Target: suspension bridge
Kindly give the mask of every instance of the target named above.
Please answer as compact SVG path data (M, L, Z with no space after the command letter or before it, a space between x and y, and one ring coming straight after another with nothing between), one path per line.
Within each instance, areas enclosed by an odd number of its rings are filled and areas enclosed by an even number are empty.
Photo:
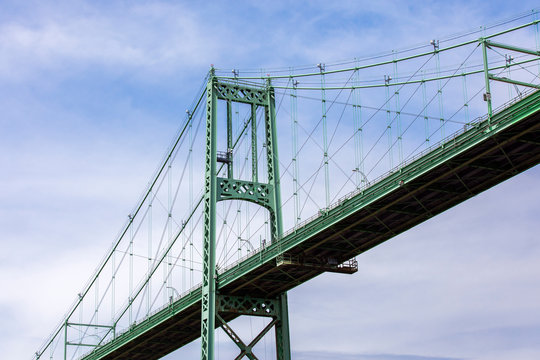
M211 67L167 153L103 260L42 347L35 354L34 359L157 359L201 337L201 359L214 359L214 331L224 331L238 347L238 358L258 359L256 345L267 336L275 343L272 358L291 359L287 299L287 291L325 272L352 274L358 270L357 256L426 220L540 163L540 40L538 12L526 16L443 39L432 39L415 47L341 62L264 70L223 70ZM238 335L229 322L244 315L265 318L262 330L249 342Z

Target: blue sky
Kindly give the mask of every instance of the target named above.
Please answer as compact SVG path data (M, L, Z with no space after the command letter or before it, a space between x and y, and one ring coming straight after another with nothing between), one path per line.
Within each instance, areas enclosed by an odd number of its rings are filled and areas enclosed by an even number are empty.
M6 359L30 358L63 315L108 248L176 132L211 63L224 69L292 66L341 60L413 45L480 26L532 9L538 3L520 0L519 4L500 1L411 2L317 1L236 2L98 1L2 1L0 16L0 188L0 347ZM295 289L289 293L293 353L300 359L400 359L540 359L540 245L537 232L540 207L540 170L536 167L360 256L358 273L351 276L327 274ZM189 350L168 356L172 359L188 356Z

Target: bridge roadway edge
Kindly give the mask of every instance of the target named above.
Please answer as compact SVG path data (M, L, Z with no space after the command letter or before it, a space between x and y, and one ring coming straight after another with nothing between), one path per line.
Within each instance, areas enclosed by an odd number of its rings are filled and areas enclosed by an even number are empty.
M441 146L418 158L364 190L340 200L339 204L326 210L318 217L284 236L280 244L274 243L234 266L220 273L218 279L220 293L271 297L290 289L320 274L325 270L290 265L276 266L275 260L280 253L289 253L299 257L327 257L331 254L342 261L366 251L402 232L527 169L540 163L540 92L537 91L493 115L491 122L483 120L468 130L450 139ZM156 359L200 337L200 287L186 295L87 355L82 359ZM237 316L233 314L225 314L224 319L229 321ZM478 167L485 175L475 172ZM525 137L532 134L532 140ZM449 194L444 198L445 190Z

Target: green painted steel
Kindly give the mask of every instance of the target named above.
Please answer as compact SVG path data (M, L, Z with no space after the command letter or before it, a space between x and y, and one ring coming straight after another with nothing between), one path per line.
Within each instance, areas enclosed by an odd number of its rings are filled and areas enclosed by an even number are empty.
M515 46L491 41L492 40L485 40L486 45L489 47L496 47L504 49L523 53L536 56L540 56L540 51L533 50Z
M488 75L490 80L492 80L509 83L509 84L513 84L522 86L534 88L536 89L540 89L540 85L533 84L516 80L514 80L507 78L499 77L492 75Z
M240 357L245 356L252 358L251 345L245 345L229 326L216 309L216 289L219 285L217 280L216 263L216 210L217 202L227 200L239 200L252 202L266 208L270 215L270 231L273 245L277 245L283 231L281 209L279 174L279 161L277 147L277 135L275 111L275 94L270 82L260 88L241 86L237 84L217 81L212 68L207 87L206 141L203 252L203 275L201 309L201 360L214 360L214 341L215 319L219 319L219 324L241 349ZM232 102L251 104L251 115L252 181L235 179L233 170L234 156L232 121ZM276 351L278 359L290 359L288 319L283 318L288 315L287 309L286 294L281 294L279 306L280 310L275 320L276 332ZM264 107L265 142L268 183L258 182L256 113L257 106ZM227 147L226 155L219 159L217 153L217 142L218 138L217 127L219 120L217 112L217 104L218 100L225 100L227 105L226 127ZM217 177L217 160L228 164L227 178Z
M294 215L295 219L294 221L295 227L301 219L300 214L299 180L298 141L298 130L297 107L297 94L296 89L297 81L293 81L293 88L291 94L291 135L292 153L291 160L293 164L293 186L294 208Z
M213 75L213 68L211 75L208 81L207 93L206 138L204 213L203 248L203 276L201 305L202 309L201 314L201 328L202 350L201 359L214 360L214 334L216 311L215 312L216 294L216 221L217 187L216 171L217 153L217 94L215 90L217 80Z
M492 118L492 105L489 74L489 65L487 55L487 47L485 39L481 39L480 42L482 47L483 63L484 67L485 87L484 100L487 104L487 109L488 119Z
M288 327L287 300L286 294L282 294L278 299L268 299L254 298L247 296L240 297L236 296L218 296L218 309L220 313L231 313L239 315L243 315L265 317L269 317L273 320L263 329L247 346L241 339L220 315L217 315L223 329L231 339L239 348L241 352L235 359L240 359L245 356L251 359L257 359L253 353L253 348L263 337L267 333L275 326L276 336L276 353L278 359L290 359L290 351Z
M325 65L321 63L318 66L321 72L321 94L322 116L323 147L323 157L324 175L325 197L325 205L327 208L330 204L330 199L329 166L328 146L327 123L327 113L326 96L325 87L326 89L324 72L325 70Z
M240 85L236 84L232 84L221 82L216 82L214 90L218 99L223 100L238 102L248 104L253 104L259 106L267 106L269 94L267 90L263 88L253 88Z
M294 231L283 235L280 241L275 241L262 252L255 254L219 275L218 289L223 288L265 265L274 263L280 255L307 241L323 231L339 223L352 214L358 212L386 196L396 191L438 167L448 163L453 159L469 150L479 146L499 134L540 113L540 90L494 114L491 119L485 118L473 124L465 131L452 137L437 147L401 167L400 171L391 173L365 190L360 191L340 200L326 212L308 221ZM204 297L200 287L136 326L87 355L84 359L102 359L132 342L145 333L163 324L169 319L192 307ZM279 332L285 333L288 329L288 324L282 323L280 328L276 327L276 338L281 340L277 345L283 347L285 353L289 351L291 345L287 342L288 336L281 336ZM285 295L280 298L280 312L287 313ZM284 322L287 317L283 316Z
M232 155L231 153L233 148L233 144L232 123L233 119L232 118L232 103L231 101L227 101L227 153L226 151L227 157L228 157ZM227 175L231 180L234 176L233 167L233 161L227 161Z
M270 184L257 182L218 177L217 180L218 188L217 201L226 200L242 200L249 201L262 206L273 212L275 208L274 186Z
M243 296L219 295L217 302L217 308L219 312L227 313L233 313L241 315L272 317L279 318L281 306L279 300L275 299L266 299Z
M279 307L280 319L276 325L275 329L276 347L276 351L278 360L288 360L291 358L290 343L289 325L288 316L288 308L287 293L280 294L279 303Z
M362 113L361 98L359 89L354 89L353 92L354 92L353 115L353 124L355 132L354 137L355 150L354 154L355 158L355 168L356 188L359 189L363 183L365 186L366 179L364 170L363 151L363 134ZM360 84L360 75L358 71L355 71L355 85Z
M141 336L150 329L157 327L163 323L168 319L177 315L186 309L196 304L201 302L202 295L201 288L197 288L169 306L159 311L146 319L145 321L135 325L125 332L120 334L111 342L105 344L91 353L83 357L85 359L101 359L111 354L115 351L135 340Z
M274 199L275 209L270 212L270 219L272 243L276 243L283 231L281 208L281 194L280 187L279 164L279 160L277 146L277 133L275 107L275 92L269 80L267 83L267 93L265 111L265 132L267 159L268 184L274 188L273 197Z
M258 182L258 163L257 140L257 123L256 110L257 106L255 104L251 104L251 116L250 120L252 133L251 134L251 141L252 141L251 145L252 155L251 153L252 159L252 182Z
M481 147L490 143L491 150L501 151L506 158L503 165L509 165L512 171L496 168L501 163L487 161L488 167L480 175L492 187L495 183L488 178L493 170L501 171L509 177L523 170L521 166L516 167L499 142L520 124L528 126L529 138L518 139L523 143L513 145L520 146L524 143L531 143L532 156L515 149L518 159L524 164L533 165L540 162L540 149L534 146L539 144L538 137L538 123L531 124L530 119L538 119L540 112L540 92L533 92L529 89L525 98L517 86L539 89L540 85L524 81L522 77L517 76L520 80L510 79L510 67L521 68L526 64L530 67L537 61L540 65L539 56L540 38L538 34L538 19L533 22L481 38L439 49L439 41L432 40L433 50L429 52L398 58L398 52L392 54L392 61L363 65L355 60L355 67L326 71L324 64L319 64L319 73L294 73L291 69L291 74L287 76L238 77L238 72L234 71L235 77L218 76L212 67L202 90L203 93L192 110L187 112L189 120L181 131L180 136L173 145L173 151L185 131L189 131L190 143L189 153L192 153L192 117L194 109L201 108L206 97L206 129L204 194L191 209L186 221L182 220L182 225L176 237L172 232L172 223L168 222L169 228L169 241L165 248L165 255L155 257L156 264L165 263L164 269L163 287L175 289L171 287L172 281L168 274L172 269L172 256L169 252L180 235L185 236L184 229L187 222L193 231L192 217L201 203L203 220L202 285L174 302L172 296L168 305L166 291L162 291L166 307L150 315L151 304L149 295L147 301L147 317L134 319L132 315L134 301L141 293L144 298L144 292L150 293L150 279L159 267L152 264L151 238L152 226L151 214L152 204L151 196L158 177L162 174L168 176L169 198L167 209L170 218L172 209L171 194L171 151L158 171L156 179L152 181L140 204L133 213L129 215L129 221L122 233L120 239L125 236L130 241L128 251L129 280L127 286L130 294L125 305L115 312L115 275L112 276L112 306L111 325L101 325L99 320L103 321L103 315L99 315L100 295L106 293L105 285L101 281L101 293L99 277L108 261L112 262L114 270L116 261L114 255L120 241L114 244L110 253L99 267L95 276L91 278L89 284L79 295L79 300L69 312L53 333L51 340L47 340L45 347L54 346L55 337L58 344L64 344L64 358L66 355L68 346L92 346L96 349L82 358L89 359L118 359L129 358L131 351L142 359L151 359L153 355L141 353L140 346L136 343L142 339L143 343L150 344L148 339L157 336L162 340L166 330L178 325L185 326L183 318L190 318L192 324L197 324L197 330L190 329L191 333L184 333L185 339L179 342L178 348L198 337L199 331L202 341L201 359L214 359L214 329L221 326L241 350L241 356L256 358L251 349L256 341L249 344L243 343L228 323L236 317L243 315L256 315L247 310L238 310L238 304L253 304L264 302L271 304L275 311L272 316L272 322L255 338L260 340L271 328L275 327L276 351L278 359L290 359L290 349L287 300L286 291L320 273L335 270L336 254L340 254L339 261L345 261L407 229L422 221L439 213L439 205L443 210L476 194L475 189L487 189L476 185L473 191L464 183L457 172L452 173L463 185L467 194L453 193L444 187L448 182L434 189L428 189L430 197L446 193L454 194L454 199L448 199L434 207L438 210L433 212L412 194L424 189L424 185L411 185L437 175L438 168L450 168L449 173L456 170L452 168L459 157L477 150L488 151ZM298 194L299 189L297 129L298 124L296 104L298 90L321 90L322 100L323 165L325 176L325 206L319 210L318 214L300 224L301 211ZM216 232L217 212L217 203L226 200L247 201L267 209L270 221L266 223L270 232L271 243L253 251L250 256L243 259L234 264L227 264L218 271L216 265L217 236ZM356 190L332 204L329 198L328 150L330 145L327 138L327 112L331 109L333 102L327 108L326 97L331 89L341 91L350 89L353 96L352 112L355 132L353 135L355 147L354 154L355 158L354 166ZM369 183L364 172L362 141L363 125L359 89L378 88L383 87L386 94L386 102L378 111L387 111L388 156L393 169L393 146L397 141L399 154L399 166L386 175ZM293 179L295 227L284 235L282 221L279 164L277 144L275 89L285 89L291 93L291 121L292 127ZM453 119L453 116L445 120L442 104L442 91L445 85L441 86L441 80L462 77L465 115L464 129L437 145L431 144L427 107L431 102L426 100L426 83L435 81L440 115L436 120L440 121L441 138L444 138L444 123ZM404 163L402 161L401 114L406 114L400 104L400 89L406 85L418 84L417 90L421 89L423 107L417 116L424 116L426 122L425 129L427 150ZM148 276L134 288L133 277L133 237L134 225L133 221L147 199L151 199L147 203L149 216L148 261ZM441 73L439 54L467 44L481 51L482 61L477 65L473 64L467 68L463 67L469 56L451 76L448 71ZM467 95L467 78L470 74L482 79L478 95L483 93L487 108L487 115L483 118L470 123L468 111L470 99ZM493 37L532 25L536 26L537 51L493 41ZM358 224L365 226L362 219L372 217L364 214L381 211L394 204L386 205L384 201L393 196L399 197L404 202L382 214L393 220L388 214L397 214L410 217L399 225L389 226L375 215L372 216L379 222L379 229L361 228ZM433 77L427 78L423 66L407 79L398 77L398 62L419 58L426 56L426 63L431 59L436 62ZM68 340L69 328L75 326L87 326L102 327L105 335L93 346L84 341L75 342ZM502 101L498 95L492 104L491 86L493 81L509 84L509 97L513 96L510 84L515 86L518 96L506 108L492 109ZM392 64L394 81L387 75L380 77L379 82L361 86L359 70ZM241 137L248 139L251 130L251 146L246 143L246 154L243 166L248 166L249 155L251 151L251 180L239 179L242 166L234 165L235 155L239 157L237 146ZM79 305L82 313L81 299L86 297L91 286L94 287L95 300L91 310L96 314L90 321L83 321L81 314L79 324L73 321L72 315ZM505 54L506 64L499 66L490 66L488 51L497 52L497 48L534 56L521 61L515 61L512 56ZM239 103L249 105L251 111L246 122L233 126L233 105L238 109ZM338 86L326 86L326 75L347 72L351 72L352 83L348 81ZM375 234L384 234L365 245L353 244L343 233L357 239L371 231ZM300 88L296 79L305 76L318 76L321 81L320 87L305 86ZM263 119L259 120L264 128L258 131L264 133L262 146L262 150L257 147L258 137L257 110L263 110ZM225 143L218 132L222 128L226 128L226 151L219 152L216 145ZM258 151L263 151L262 157L266 156L266 171L259 172L260 168ZM218 115L218 103L226 105L226 119L221 119ZM129 328L116 332L124 316L128 318ZM318 261L309 263L311 259L302 257L314 249L320 251L312 258ZM192 174L190 169L190 204L193 204ZM486 164L471 165L472 171L468 176L477 176L474 167L480 168ZM346 231L358 225L360 236ZM233 129L238 125L241 134L234 140ZM409 195L415 200L412 210L406 200ZM397 124L393 131L397 136L392 137L392 122L397 119ZM280 276L286 275L290 278L273 279L276 274ZM339 249L340 244L351 248L346 251ZM288 273L298 271L299 277L295 278ZM388 104L394 96L394 109ZM168 346L161 354L174 350ZM333 240L339 237L343 240L343 244ZM221 127L221 120L226 120L226 126ZM507 70L507 77L498 76ZM337 84L331 81L329 76L327 84ZM192 239L189 251L193 252ZM127 355L122 354L123 349L127 349ZM42 353L36 353L36 358L40 358ZM191 274L191 286L193 286L193 274ZM231 312L234 303L237 309ZM396 115L392 121L391 112ZM247 220L250 212L245 212ZM246 232L250 238L249 227ZM293 261L285 261L285 259L296 259ZM495 173L498 180L500 174ZM250 294L259 298L251 298ZM497 60L491 59L492 64ZM189 159L192 170L190 154Z

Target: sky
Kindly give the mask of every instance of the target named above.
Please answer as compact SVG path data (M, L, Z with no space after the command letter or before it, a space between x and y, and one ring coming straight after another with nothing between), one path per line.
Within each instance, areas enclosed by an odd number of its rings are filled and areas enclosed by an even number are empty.
M0 348L5 359L30 359L62 317L107 250L165 152L211 64L224 69L278 67L336 61L421 43L476 27L533 9L535 1L433 1L408 3L396 1L315 1L233 2L133 1L1 1L0 6L0 187ZM295 359L427 360L432 359L540 359L540 247L538 231L540 207L540 169L536 167L430 220L358 257L360 270L354 275L325 274L289 292L292 351ZM167 356L171 359L190 358L199 351L193 348Z

